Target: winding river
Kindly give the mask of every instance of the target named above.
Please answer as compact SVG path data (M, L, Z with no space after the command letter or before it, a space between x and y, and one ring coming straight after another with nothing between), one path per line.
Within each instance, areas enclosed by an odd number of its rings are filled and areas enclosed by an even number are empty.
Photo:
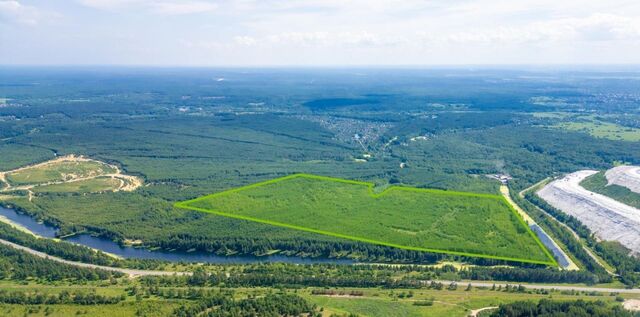
M104 238L96 237L86 234L80 234L63 239L64 240L96 249L125 258L146 259L155 259L176 262L200 262L222 264L228 264L233 263L237 264L265 262L277 262L303 264L328 263L337 264L351 264L356 261L346 259L313 258L290 256L277 255L259 256L224 256L203 252L187 252L156 250L152 250L127 246L123 247L112 241ZM4 216L12 222L22 226L39 236L47 238L55 238L58 229L53 226L38 222L31 217L27 215L19 213L12 209L0 206L0 216Z

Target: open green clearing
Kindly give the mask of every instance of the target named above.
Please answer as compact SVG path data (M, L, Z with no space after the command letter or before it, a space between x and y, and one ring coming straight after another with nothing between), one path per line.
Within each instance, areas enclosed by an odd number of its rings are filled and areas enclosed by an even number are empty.
M64 183L33 187L32 191L40 193L93 193L110 191L120 186L121 180L109 177L100 177L96 178Z
M515 212L502 197L488 194L478 194L394 186L388 188L381 192L375 192L374 184L305 174L295 174L280 178L218 193L175 204L179 207L241 219L371 243L413 250L491 258L515 261L555 265L552 258Z
M42 165L38 165L8 173L6 176L7 180L13 185L41 184L43 183L64 181L73 178L82 178L111 173L116 173L115 169L103 163L95 161L60 161Z

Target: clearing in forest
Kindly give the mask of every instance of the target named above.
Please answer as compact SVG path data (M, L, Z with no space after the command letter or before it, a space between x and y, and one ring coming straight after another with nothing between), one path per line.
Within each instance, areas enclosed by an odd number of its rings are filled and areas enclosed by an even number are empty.
M111 191L130 191L134 190L142 185L142 180L134 176L123 174L117 166L81 156L67 155L48 161L0 173L0 193L6 193L24 191L28 192L30 198L36 193L91 193Z
M296 174L177 203L177 207L332 236L404 249L543 264L557 266L556 262L511 206L499 195L468 193L396 186L392 186L379 193L374 193L373 184L369 183L305 174Z

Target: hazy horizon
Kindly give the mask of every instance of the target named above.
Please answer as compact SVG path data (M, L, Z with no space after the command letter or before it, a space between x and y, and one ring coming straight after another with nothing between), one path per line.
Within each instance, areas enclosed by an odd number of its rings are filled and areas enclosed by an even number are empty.
M89 66L102 65L168 67L486 67L603 66L611 65L619 67L640 64L640 3L629 1L567 1L560 4L549 0L512 2L499 0L459 1L325 1L315 0L301 1L117 0L78 0L72 1L0 0L0 42L9 44L0 46L0 64L4 65Z

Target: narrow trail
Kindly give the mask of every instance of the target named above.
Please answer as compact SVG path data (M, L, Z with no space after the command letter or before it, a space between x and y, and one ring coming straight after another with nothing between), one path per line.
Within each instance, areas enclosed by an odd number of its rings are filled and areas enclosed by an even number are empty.
M477 317L480 313L484 311L497 309L500 307L494 306L488 306L490 307L485 307L473 310L472 309L468 317Z
M191 272L179 272L163 271L143 270L120 268L97 265L80 262L66 260L58 257L52 256L42 252L26 247L22 246L6 240L0 239L0 244L2 244L38 257L73 266L86 268L106 270L106 271L119 272L127 275L132 278L143 276L160 276L183 275L191 275Z

